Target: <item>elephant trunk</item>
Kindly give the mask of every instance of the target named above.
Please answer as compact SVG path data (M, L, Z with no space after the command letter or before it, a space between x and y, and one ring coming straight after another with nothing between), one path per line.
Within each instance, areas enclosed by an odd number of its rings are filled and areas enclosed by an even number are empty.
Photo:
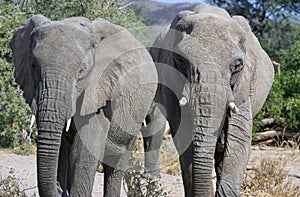
M193 166L192 164L193 172L193 190L194 196L211 196L212 180L212 172L215 148L219 136L221 131L221 126L225 118L226 108L227 108L228 96L226 89L222 84L225 83L217 83L218 77L214 78L199 79L202 83L192 85L192 93L191 100L192 104L193 120ZM205 72L201 75L205 76Z
M58 192L56 184L57 178L57 171L59 152L61 141L62 134L67 118L68 114L67 114L69 106L66 104L67 98L67 93L63 91L64 89L68 90L67 87L71 87L65 83L61 83L62 80L58 79L53 80L44 82L41 89L38 108L38 115L37 119L38 129L37 154L37 162L38 184L39 192L40 196L58 196Z

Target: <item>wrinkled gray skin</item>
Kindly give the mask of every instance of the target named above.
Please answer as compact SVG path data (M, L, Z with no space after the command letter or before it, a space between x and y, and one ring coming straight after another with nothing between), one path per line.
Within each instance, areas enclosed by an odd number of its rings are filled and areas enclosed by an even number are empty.
M16 31L10 45L13 51L16 81L24 92L24 96L37 118L38 135L37 144L37 159L38 187L40 196L58 196L56 181L58 180L65 196L68 192L72 196L91 196L94 177L100 161L104 162L105 177L104 196L119 196L124 166L132 148L135 137L141 128L142 122L149 110L157 88L157 74L150 55L144 47L128 32L122 28L107 21L99 18L93 21L80 17L66 19L62 21L51 21L41 15L35 15ZM66 122L71 118L72 120L70 130L66 133Z
M165 129L166 121L166 119L159 109L157 103L153 102L151 106L151 108L148 114L145 119L146 123L146 127L145 125L142 126L141 131L143 138L145 155L144 158L145 171L155 177L160 177L159 162L159 157L160 147L162 142Z
M161 33L157 38L151 49L151 54L156 64L159 77L158 100L163 106L170 125L173 140L179 153L185 192L186 197L197 196L205 197L213 195L220 196L238 196L245 169L250 155L252 124L252 119L261 108L271 87L274 76L273 66L269 58L250 29L246 19L240 16L230 17L226 10L206 5L200 5L195 12L189 11L180 12L174 19L170 27ZM211 192L212 180L212 171L214 159L217 173L217 185L215 194ZM240 111L237 115L227 109L229 102L234 102ZM179 102L183 96L187 99L188 103L180 108ZM217 144L224 145L220 149Z

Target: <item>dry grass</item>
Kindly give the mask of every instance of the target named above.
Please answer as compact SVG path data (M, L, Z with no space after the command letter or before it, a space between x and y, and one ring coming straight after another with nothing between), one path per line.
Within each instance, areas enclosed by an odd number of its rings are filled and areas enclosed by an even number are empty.
M278 147L260 147L258 151L252 151L252 155L250 159L249 164L253 166L252 170L246 171L245 176L241 190L241 196L244 197L292 197L300 197L300 180L290 176L288 168L294 166L300 166L300 158L299 143L297 142L278 141ZM179 175L181 171L177 152L170 135L166 131L160 151L160 169L161 173L166 173L172 175ZM139 163L143 167L143 142L141 136L137 142L135 150L137 157L135 158L139 160ZM136 174L140 179L143 175ZM139 178L135 179L139 181Z
M170 131L166 131L164 135L163 143L161 144L159 160L159 164L161 173L164 173L172 175L176 175L180 174L181 170L180 167L178 154L175 147L170 134L168 132ZM133 152L134 161L135 165L136 163L141 166L145 165L144 164L144 155L143 140L141 135L137 138Z
M159 160L161 173L164 173L172 175L177 175L181 174L181 172L179 158L177 151L172 140L171 135L166 132L164 136L164 139L160 149L160 156Z
M281 197L285 197L294 196L292 197L300 196L300 185L293 183L289 176L289 172L284 169L285 162L281 163L275 159L261 159L260 164L254 167L254 169L246 172L245 175L241 190L241 196L246 197L258 196L259 197L271 197L276 196Z

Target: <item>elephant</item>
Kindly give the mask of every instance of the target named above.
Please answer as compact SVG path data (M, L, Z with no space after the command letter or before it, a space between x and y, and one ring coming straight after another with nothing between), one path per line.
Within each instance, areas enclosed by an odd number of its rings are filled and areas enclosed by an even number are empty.
M208 5L198 5L194 11L182 11L177 14L170 26L165 28L156 38L150 50L151 55L157 67L159 85L157 91L156 102L161 104L162 110L170 126L172 137L179 155L185 194L186 197L197 196L239 196L239 192L251 150L252 130L252 120L261 108L268 94L274 79L274 71L272 63L266 52L262 48L258 40L252 32L247 20L241 16L230 16L224 9ZM212 168L216 169L217 181L215 194L211 189L212 183Z
M49 196L91 196L95 174L100 162L104 165L105 180L104 187L104 196L120 196L122 168L125 164L144 119L149 112L157 89L157 75L156 68L149 53L144 46L131 35L127 30L104 19L100 18L91 21L83 17L73 17L58 21L52 21L41 15L35 15L30 18L15 32L10 44L13 54L15 69L15 79L23 91L23 95L36 118L38 132L37 141L37 174L39 195L44 197ZM60 187L56 186L58 180ZM62 191L58 191L61 186Z

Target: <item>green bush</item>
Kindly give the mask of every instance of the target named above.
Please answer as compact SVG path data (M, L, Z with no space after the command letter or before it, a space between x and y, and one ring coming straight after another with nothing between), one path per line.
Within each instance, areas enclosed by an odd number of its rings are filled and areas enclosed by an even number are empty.
M14 68L11 63L12 61L12 56L11 51L8 46L14 31L31 15L23 12L21 15L19 7L12 6L10 3L5 3L8 1L4 1L1 5L0 12L1 17L0 20L0 147L9 148L14 148L21 144L25 142L26 135L28 136L30 116L31 114L30 109L23 98L18 90L13 76Z
M288 50L281 53L281 74L276 76L271 90L265 103L261 111L255 119L254 122L254 132L258 131L263 128L261 121L263 118L272 117L275 119L275 124L278 126L290 128L298 128L300 125L300 41L296 41L292 47Z
M22 133L29 131L28 127L30 119L30 111L29 107L25 102L23 98L17 90L17 86L14 81L13 74L13 68L11 64L0 58L0 86L1 90L0 99L0 143L1 147L6 147L14 148L19 145L22 140Z

